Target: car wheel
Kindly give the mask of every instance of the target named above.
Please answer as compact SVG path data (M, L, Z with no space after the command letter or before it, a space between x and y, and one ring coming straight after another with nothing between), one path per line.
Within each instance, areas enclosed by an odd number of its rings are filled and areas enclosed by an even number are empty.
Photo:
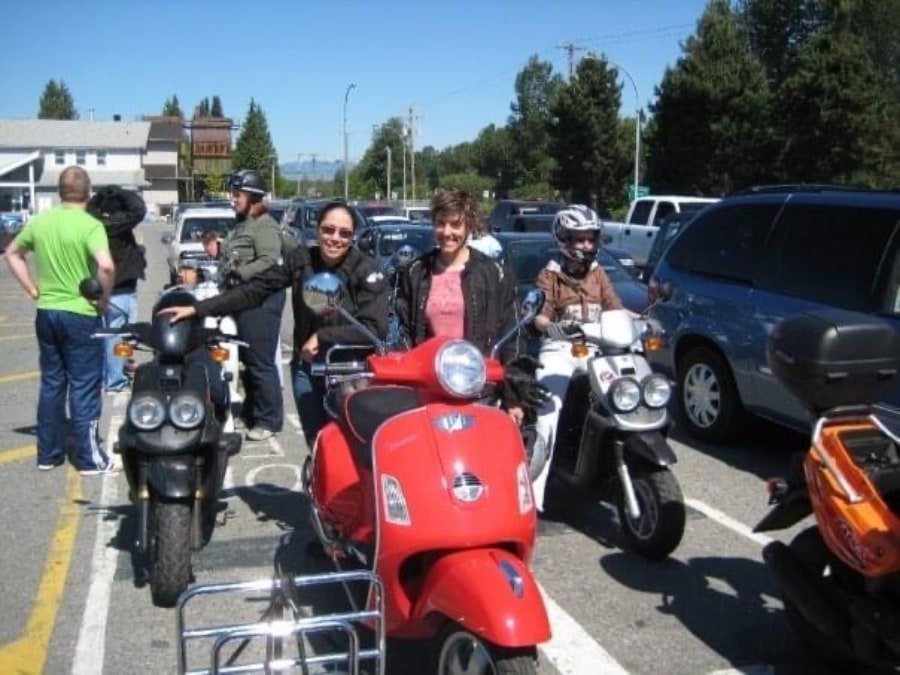
M744 412L735 383L728 365L719 353L707 347L695 347L688 352L679 364L678 372L679 392L678 400L681 420L690 434L701 440L713 442L723 442L736 433L743 422Z

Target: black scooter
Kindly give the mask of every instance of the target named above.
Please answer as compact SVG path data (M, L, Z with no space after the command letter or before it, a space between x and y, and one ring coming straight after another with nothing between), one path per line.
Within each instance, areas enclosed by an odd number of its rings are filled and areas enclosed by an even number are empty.
M177 287L163 293L153 309L153 320L96 333L94 337L121 336L122 342L115 347L117 355L127 357L136 349L153 352L153 358L135 368L131 397L114 451L121 455L132 501L136 503L138 514L137 551L146 555L152 599L157 606L173 606L192 579L192 551L198 550L210 539L215 519L216 498L223 484L229 456L240 452L241 435L222 431L230 405L227 386L218 363L229 356L224 344L243 345L233 337L204 329L196 318L170 323L170 317L157 313L164 307L195 304L194 296ZM81 283L81 295L94 302L103 294L96 279L88 279Z

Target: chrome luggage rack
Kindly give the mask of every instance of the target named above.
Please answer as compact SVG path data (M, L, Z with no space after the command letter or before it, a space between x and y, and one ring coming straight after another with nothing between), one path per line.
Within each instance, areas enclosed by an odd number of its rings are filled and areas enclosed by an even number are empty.
M180 596L176 609L176 627L178 643L178 675L214 675L229 673L267 673L296 671L306 675L326 672L359 675L361 662L371 662L374 668L363 672L381 675L385 673L384 591L380 578L371 571L352 571L299 576L286 576L246 582L208 584L191 587ZM227 594L246 601L259 598L262 593L270 593L270 620L265 621L187 628L185 620L186 606L196 598ZM349 594L351 584L361 589L368 585L369 609L305 616L298 601L298 592L301 588L322 587L339 584ZM188 642L200 640L211 641L209 668L187 670ZM224 652L226 645L238 642L231 658L239 656L250 643L265 647L265 657L262 661L233 663L226 659ZM318 649L313 654L307 641L310 636L324 636L336 649L325 651ZM365 626L372 630L374 640L371 646L362 646L358 629ZM342 666L346 670L334 670L334 666Z

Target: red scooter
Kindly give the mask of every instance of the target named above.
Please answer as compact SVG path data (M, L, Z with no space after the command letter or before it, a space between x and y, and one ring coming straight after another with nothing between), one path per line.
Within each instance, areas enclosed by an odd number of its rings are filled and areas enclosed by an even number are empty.
M312 372L328 379L327 406L335 418L322 429L303 471L314 527L327 554L339 566L361 564L379 574L384 583L386 631L390 638L436 639L433 663L428 671L444 675L461 672L527 675L536 672L536 645L551 638L545 605L529 567L536 536L536 516L521 432L504 411L483 402L490 389L504 380L504 369L495 358L484 358L476 347L462 340L435 337L407 352L387 353L384 344L341 307L341 285L336 276L320 273L304 284L304 302L318 313L338 311L370 338L377 352L363 361L332 362L335 354L346 348L332 347L325 363L314 366ZM525 300L525 316L515 330L534 317L544 299L538 290Z

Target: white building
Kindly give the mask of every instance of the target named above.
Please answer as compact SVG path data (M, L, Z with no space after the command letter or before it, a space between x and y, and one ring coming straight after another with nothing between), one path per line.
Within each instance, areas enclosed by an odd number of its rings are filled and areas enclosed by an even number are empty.
M36 213L46 210L58 202L58 178L63 169L71 165L80 165L88 172L94 189L108 185L118 185L141 191L150 185L145 178L143 161L147 148L150 122L96 121L82 120L0 119L0 212L26 210Z

